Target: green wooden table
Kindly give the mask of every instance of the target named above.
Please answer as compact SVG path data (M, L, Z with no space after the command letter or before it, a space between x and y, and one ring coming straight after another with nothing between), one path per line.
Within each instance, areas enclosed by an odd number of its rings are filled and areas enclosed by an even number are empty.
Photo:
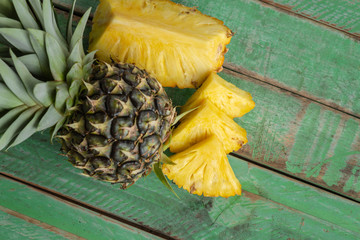
M360 12L360 0L220 0L175 0L188 6L197 6L200 11L223 20L236 34L232 39L221 76L238 87L251 93L256 103L256 108L243 117L235 120L248 131L249 143L237 152L228 156L235 173L243 185L243 195L226 199L195 196L173 186L180 199L176 197L159 182L153 173L124 192L119 187L81 176L59 153L57 143L49 144L49 133L37 134L26 142L0 155L0 239L219 239L360 239ZM73 0L54 0L58 17L64 29L67 12L71 6ZM166 89L176 105L182 105L195 90ZM89 6L96 8L98 0L78 0L76 13L79 17Z

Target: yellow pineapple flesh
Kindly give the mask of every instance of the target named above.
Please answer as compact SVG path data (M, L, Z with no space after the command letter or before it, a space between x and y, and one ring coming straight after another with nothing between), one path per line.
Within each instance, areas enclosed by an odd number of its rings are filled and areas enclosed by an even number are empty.
M168 87L190 88L199 87L209 74L213 71L221 71L224 59L224 55L227 51L226 46L230 41L233 34L230 29L223 25L222 21L203 14L194 8L190 8L167 0L100 0L100 4L96 10L90 35L89 51L98 50L96 58L108 62L112 59L120 62L131 63L145 69L160 81L163 86Z
M208 100L225 113L232 118L240 117L252 110L255 106L255 104L250 93L245 91L238 88L234 85L228 82L222 78L214 72L209 75L209 76L202 85L188 100L185 105L181 108L182 112L190 110L200 105L203 100L206 99Z
M178 127L174 129L170 144L170 152L180 152L213 134L217 136L222 142L226 153L239 150L246 142L247 144L246 131L241 127L231 118L224 113L208 100L204 100L197 109L191 112L184 117Z
M215 197L219 196L224 197L228 197L241 194L241 186L232 169L223 148L222 144L215 135L213 135L185 150L170 157L171 161L173 161L174 165L167 164L163 164L163 171L166 176L176 184L193 194L202 195L202 194L207 197Z

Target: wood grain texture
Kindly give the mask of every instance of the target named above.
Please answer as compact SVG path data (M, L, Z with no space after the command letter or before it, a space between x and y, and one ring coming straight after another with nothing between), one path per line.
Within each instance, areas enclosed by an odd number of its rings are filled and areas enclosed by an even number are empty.
M202 12L220 19L231 29L236 33L228 47L229 51L226 55L224 67L240 72L258 79L307 97L356 116L360 118L360 92L360 81L358 74L360 67L360 44L354 39L345 35L339 31L333 30L308 20L295 17L277 9L266 5L262 2L253 0L226 0L220 1L210 0L174 0L174 2L183 4L191 7L196 6ZM91 6L95 11L98 1L79 0L77 7L79 13ZM356 8L351 8L352 5L338 1L337 5L350 12L349 17L353 11L357 17ZM54 2L64 8L68 8L73 0L55 0Z
M229 51L226 55L225 66L236 71L243 72L259 79L308 97L347 112L360 116L360 91L360 83L359 74L360 64L358 60L360 56L360 46L359 42L336 31L331 30L307 20L298 18L265 6L258 1L240 0L209 1L205 0L177 0L177 2L190 6L198 6L200 11L223 20L226 25L236 33L229 45Z
M249 143L236 153L239 155L295 176L353 198L360 201L360 179L357 170L360 163L360 121L343 113L313 102L308 99L293 95L266 84L261 84L254 79L224 69L220 76L242 89L251 93L256 104L253 110L241 118L234 119L238 124L247 130ZM175 105L183 105L194 90L167 89L168 94L172 97Z
M37 226L42 226L53 232L61 235L66 238L75 239L151 239L160 239L140 230L111 220L105 217L82 208L65 202L37 191L17 182L12 181L0 176L0 205L6 208L24 215L26 219L33 219L33 224Z
M59 239L69 239L53 232L45 229L34 224L17 217L16 217L11 214L7 213L8 210L0 206L0 239L4 239L13 240L13 239L20 240L35 239L40 240Z
M360 121L357 119L307 99L258 81L252 78L226 70L220 74L223 78L240 88L252 93L256 104L255 109L240 119L236 119L237 123L246 129L248 133L249 143L238 152L239 155L262 163L284 172L289 173L311 182L333 190L341 194L360 200L360 183L358 169L360 154ZM194 90L190 89L181 90L168 88L167 92L177 106L184 104ZM60 12L58 16L61 23L63 29L67 18ZM87 37L86 33L85 42Z
M220 75L238 87L252 93L256 103L256 108L243 118L236 121L247 130L249 135L249 144L243 149L237 152L242 156L258 161L272 167L295 175L299 177L333 190L344 195L360 200L360 183L358 169L360 154L360 131L359 127L360 121L356 118L313 101L309 98L300 96L291 94L283 88L277 88L255 80L259 79L246 76L251 75L247 69L245 75L237 74L232 71L226 71ZM252 26L246 26L234 20L234 16L244 20L244 13L253 12L254 16L250 16L245 20L254 19L256 15L261 19L263 13L269 16L277 14L280 20L286 22L289 17L292 26L296 26L310 36L312 32L320 31L331 36L330 40L339 35L328 30L293 18L289 16L250 2L241 8L241 1L229 5L240 8L233 10L225 6L218 10L211 1L204 2L200 0L193 3L190 1L180 2L188 5L195 4L212 15L224 20L235 27L249 30ZM309 87L313 86L340 91L336 96L342 99L349 97L344 89L348 89L355 92L352 98L345 100L354 104L360 104L360 101L354 101L359 93L356 83L360 87L360 80L354 72L347 73L355 75L350 88L343 82L332 82L330 77L326 85L309 79ZM175 105L183 105L194 90L167 89L168 93L173 100ZM240 51L241 44L229 50L230 59L235 57L241 59L247 64L252 61ZM308 62L309 66L325 68L326 60L333 57L324 53L325 55L320 54L318 59L322 64L317 64ZM307 54L312 54L303 38L295 39ZM279 66L289 66L290 61L285 54L277 57L277 61L283 61ZM81 11L97 1L85 3L80 1L78 5ZM275 34L272 38L265 38L275 46L283 48L278 44ZM287 40L280 44L293 41L291 36L286 36ZM263 28L262 32L269 30L261 24L255 26ZM259 72L261 68L258 62L253 62ZM223 15L227 11L236 11L230 15ZM230 44L238 42L236 35ZM354 59L355 65L360 67L360 62ZM283 29L276 30L286 33L285 24ZM300 62L293 62L294 66L299 67ZM297 54L296 49L292 49L292 55ZM287 82L297 80L290 77ZM257 61L263 61L260 54ZM237 37L247 41L242 35ZM342 41L352 41L342 37ZM357 46L360 54L360 43ZM339 48L336 52L341 53ZM280 74L282 69L278 68ZM91 31L87 27L87 32Z
M343 32L346 33L355 38L360 39L360 0L339 0L341 1L317 0L258 0L260 1L274 6L278 8L283 9L295 13Z
M127 190L120 190L118 186L106 183L82 176L79 170L72 167L63 157L58 155L57 147L48 143L48 136L37 134L32 140L25 145L21 145L0 155L0 163L1 171L42 186L117 215L121 217L167 234L175 238L194 239L258 239L262 236L269 236L268 239L278 238L341 239L355 239L360 232L358 226L360 222L360 206L356 203L324 192L274 173L233 157L228 157L235 173L242 183L244 191L243 196L225 199L221 198L207 198L188 194L185 190L173 186L180 199L178 199L160 183L154 174L140 180Z

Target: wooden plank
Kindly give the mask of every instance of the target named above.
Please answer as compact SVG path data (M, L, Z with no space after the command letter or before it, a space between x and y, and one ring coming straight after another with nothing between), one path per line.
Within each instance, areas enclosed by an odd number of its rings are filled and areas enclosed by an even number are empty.
M167 234L173 238L216 239L220 236L230 236L238 239L245 236L251 239L257 239L261 236L272 236L276 238L286 238L335 239L355 239L360 233L360 208L359 204L282 176L239 159L228 157L235 173L242 183L244 191L243 196L225 199L221 198L208 198L191 195L184 190L172 185L181 199L176 197L162 185L153 173L139 181L127 190L120 190L117 185L113 185L79 175L80 170L76 169L62 157L58 155L58 143L54 146L48 143L48 135L37 134L28 142L0 155L0 168L3 172L42 186L77 200L115 214L121 217Z
M227 53L224 66L230 69L258 79L307 97L331 107L336 108L360 118L360 94L360 80L358 76L360 49L360 44L355 39L346 36L342 33L328 28L316 23L295 17L273 7L269 7L258 1L238 0L225 0L221 1L209 0L174 0L174 2L183 4L191 7L196 6L204 13L220 19L236 33L229 45L229 52ZM95 11L98 1L79 0L77 6L78 12L82 12L91 6ZM64 8L68 8L73 0L54 0L56 4ZM348 9L348 5L343 4L344 9Z
M321 1L309 0L258 0L260 1L286 11L292 12L304 17L323 24L348 34L356 39L360 39L360 1L357 0L353 1L345 0L337 1L319 0Z
M247 129L249 136L249 144L237 153L242 156L291 174L311 182L333 190L341 194L360 200L359 162L360 156L360 138L359 119L313 101L309 98L289 93L283 88L279 88L264 83L246 75L233 73L232 71L225 71L221 75L227 80L252 94L256 103L256 108L244 117L236 120L239 124ZM169 96L173 98L175 105L182 105L194 90L186 90L168 89Z
M252 111L241 118L234 119L238 124L247 130L249 143L237 152L238 155L290 174L350 197L360 201L360 181L358 172L360 161L360 121L343 113L313 102L308 99L290 94L286 91L277 89L266 84L262 84L251 78L226 70L219 74L225 79L240 88L252 93L256 106ZM172 97L175 105L183 105L194 90L167 89L168 94Z
M99 214L90 211L76 205L64 202L58 199L37 191L17 182L1 177L0 178L0 205L17 213L19 217L24 216L25 219L34 219L33 223L63 235L64 237L72 239L123 239L127 238L136 239L160 239L155 236L132 227L112 220Z
M353 114L359 117L360 113L360 91L360 80L358 76L360 65L359 59L360 55L360 44L355 40L345 36L339 32L331 30L313 22L300 19L268 7L257 1L239 0L210 1L204 0L178 0L177 2L190 6L197 5L202 12L221 19L236 33L229 45L229 51L226 56L226 67L246 74L321 102L325 104Z
M10 214L8 209L6 209L0 206L0 239L10 239L8 240L15 239L19 240L26 239L35 239L39 240L58 239L70 239L65 237L64 237L53 232L45 229L44 228L29 222L20 218L14 216L14 214ZM10 212L13 213L13 211Z

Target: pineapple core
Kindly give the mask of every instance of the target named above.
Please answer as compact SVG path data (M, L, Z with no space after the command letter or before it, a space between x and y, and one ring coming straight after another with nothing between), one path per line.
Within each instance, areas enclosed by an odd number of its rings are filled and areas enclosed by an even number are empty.
M226 46L230 41L233 34L230 29L223 25L222 21L203 14L195 9L176 4L168 0L101 0L94 16L89 49L90 51L97 50L96 58L108 62L112 59L119 62L131 63L145 69L156 78L164 87L195 88L199 87L209 74L213 71L221 71L224 59L224 55L227 51Z
M175 165L163 164L163 171L166 176L176 184L193 194L202 195L202 194L207 197L215 197L219 196L224 197L228 197L241 194L241 186L232 169L223 148L222 144L215 135L213 135L185 150L170 157Z
M202 85L188 100L185 105L181 108L182 112L185 112L199 106L204 99L208 100L225 113L231 118L240 117L252 110L255 106L255 104L250 93L240 89L223 79L215 73L213 72L205 81Z
M231 118L224 113L208 100L204 100L200 105L199 108L188 114L183 118L179 126L173 131L170 146L170 151L176 153L184 150L189 147L213 134L223 141L222 142L225 152L228 153L240 149L243 145L247 143L246 130L241 127ZM211 148L209 148L210 152Z

